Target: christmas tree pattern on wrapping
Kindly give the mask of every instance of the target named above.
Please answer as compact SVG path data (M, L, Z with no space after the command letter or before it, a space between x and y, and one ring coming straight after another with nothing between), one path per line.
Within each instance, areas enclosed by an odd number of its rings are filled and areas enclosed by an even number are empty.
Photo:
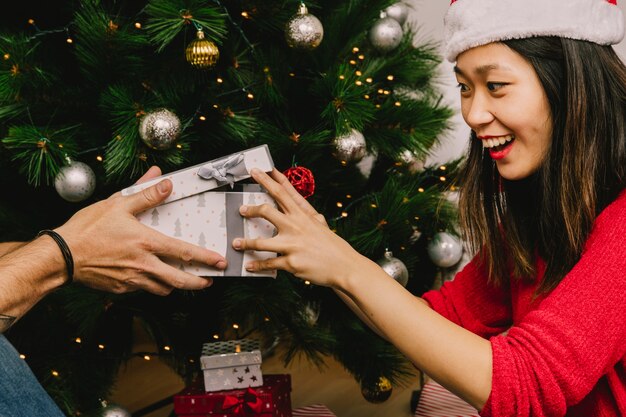
M245 219L237 213L227 213L225 205L225 192L208 191L196 196L192 196L158 206L158 225L153 225L155 217L154 210L148 210L137 215L138 219L144 224L149 225L165 234L208 249L226 256L230 245L228 241L227 224L227 215L234 215L244 223L244 238L268 238L273 236L275 232L275 226L263 219ZM177 268L199 276L223 276L223 271L199 263L165 259L166 261ZM275 206L274 200L265 193L252 193L242 192L243 202L250 204L268 204ZM231 252L238 256L243 256L243 265L250 260L267 258L277 255L270 252L245 251L245 252ZM275 276L274 272L252 273L243 269L240 276Z

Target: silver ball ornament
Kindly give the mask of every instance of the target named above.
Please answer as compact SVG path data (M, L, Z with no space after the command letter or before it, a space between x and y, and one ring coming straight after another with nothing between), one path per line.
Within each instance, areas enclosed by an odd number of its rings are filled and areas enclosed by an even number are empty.
M423 171L425 167L424 161L418 158L414 153L407 149L401 153L399 158L401 163L406 166L409 172L413 174Z
M400 45L403 37L403 30L399 22L390 17L385 17L378 20L371 28L369 34L369 39L372 45L380 52L390 52Z
M309 13L305 5L301 3L298 13L288 20L285 27L285 38L288 44L291 48L304 49L314 49L319 46L322 41L324 33L323 25L317 17Z
M165 108L159 108L145 114L141 119L139 126L139 134L144 143L151 148L159 150L164 150L172 147L181 134L181 122L177 115L171 111Z
M365 138L362 133L355 129L352 129L351 131L343 135L336 137L333 142L334 150L333 155L341 161L350 162L358 162L366 155L367 151Z
M450 234L445 232L439 232L434 235L432 239L428 244L427 251L430 258L437 266L447 268L457 264L461 258L463 253L462 245L458 239Z
M393 257L393 253L389 251L386 251L383 258L376 263L389 275L396 281L402 285L402 286L406 287L409 278L409 274L408 270L404 264L400 259Z
M71 202L80 202L90 197L95 190L96 184L96 176L90 166L82 162L76 161L70 161L67 165L62 167L55 177L54 186L58 194L65 200Z
M397 21L400 25L404 25L408 16L409 10L407 5L402 2L398 2L386 8L384 12L388 18L389 17Z
M105 401L102 401L102 408L98 410L98 412L94 417L132 417L132 414L128 411L120 406L115 404L109 404Z

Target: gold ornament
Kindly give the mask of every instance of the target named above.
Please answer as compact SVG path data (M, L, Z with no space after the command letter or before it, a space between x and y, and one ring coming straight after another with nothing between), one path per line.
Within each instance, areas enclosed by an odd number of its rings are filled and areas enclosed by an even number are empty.
M362 385L361 390L362 395L368 402L375 403L381 403L387 400L391 396L392 390L392 386L390 381L385 377L381 376L378 381L370 386Z
M205 69L213 67L217 62L219 58L219 49L214 43L206 39L203 31L198 29L197 38L190 42L186 49L186 60L194 67L200 69Z

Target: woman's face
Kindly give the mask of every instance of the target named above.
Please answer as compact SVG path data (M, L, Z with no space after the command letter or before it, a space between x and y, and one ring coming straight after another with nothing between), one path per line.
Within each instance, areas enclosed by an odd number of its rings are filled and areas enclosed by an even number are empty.
M483 148L495 162L501 177L510 180L519 180L527 177L537 170L546 156L551 142L552 124L549 104L545 93L534 69L522 56L502 43L492 43L467 50L458 56L455 71L460 88L462 116L482 143Z

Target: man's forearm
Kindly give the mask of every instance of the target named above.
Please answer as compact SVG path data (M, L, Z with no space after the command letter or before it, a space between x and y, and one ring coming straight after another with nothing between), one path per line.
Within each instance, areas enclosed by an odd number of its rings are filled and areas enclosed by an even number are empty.
M27 242L18 242L12 241L14 242L4 242L0 243L0 257L1 257L27 244Z
M33 241L16 245L12 245L10 250L0 257L0 331L4 331L8 328L46 295L62 284L66 278L65 264L59 248L49 236L43 236ZM7 248L6 243L2 248Z

